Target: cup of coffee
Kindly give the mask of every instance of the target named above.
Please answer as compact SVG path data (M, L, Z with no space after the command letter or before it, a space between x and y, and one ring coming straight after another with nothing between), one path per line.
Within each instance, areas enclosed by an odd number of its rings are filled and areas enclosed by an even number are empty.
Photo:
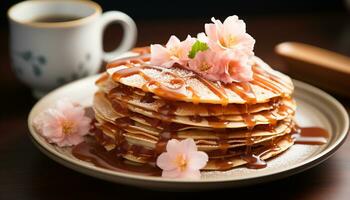
M60 1L42 0L32 0L19 3L11 7L8 12L8 16L10 24L10 47L12 66L18 78L32 88L34 96L41 97L49 91L63 84L73 80L97 73L103 61L108 61L133 47L135 43L137 35L137 30L134 21L127 15L119 11L111 11L103 13L101 7L95 2L83 0L64 0ZM102 45L104 29L111 23L120 23L124 32L120 45L113 51L104 53Z

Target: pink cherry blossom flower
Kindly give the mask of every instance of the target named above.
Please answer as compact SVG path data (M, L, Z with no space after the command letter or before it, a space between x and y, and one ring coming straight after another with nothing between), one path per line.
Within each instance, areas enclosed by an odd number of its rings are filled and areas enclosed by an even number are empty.
M210 48L217 51L220 50L228 50L239 60L241 56L251 56L255 54L253 52L255 41L246 31L246 26L243 20L239 20L235 14L234 16L227 17L223 23L219 20L212 18L213 23L205 24L205 31L209 39L209 44Z
M247 57L242 57L240 61L236 62L238 61L231 60L225 73L226 74L227 74L226 78L221 78L225 80L224 82L228 83L229 82L244 82L251 81L253 78L253 74L252 65L253 64L249 63L249 58Z
M89 133L91 119L85 116L85 111L83 107L66 99L61 99L63 100L58 100L54 108L50 108L44 111L34 118L33 123L35 127L42 136L50 143L54 143L61 147L68 146L76 145L84 141L83 137Z
M191 50L192 46L196 40L196 39L189 36L185 40L181 42L176 36L171 36L165 47L161 45L157 44L151 45L151 62L152 64L161 66L169 68L170 67L175 63L178 63L182 65L185 65L189 59L188 56L189 51Z
M245 60L237 61L232 60L229 54L223 51L218 51L218 52L210 50L205 51L197 53L194 59L190 60L187 68L191 70L196 72L201 75L205 78L214 81L220 81L225 83L240 82L247 81L251 80L253 75L251 67Z
M224 73L225 69L228 65L229 61L230 61L228 55L223 52L215 52L211 50L205 50L207 51L199 52L197 53L194 59L190 60L188 64L188 68L191 70L196 72L211 80L215 81L219 79L220 74Z
M156 162L157 166L162 169L162 177L171 178L178 178L199 179L200 177L200 170L205 166L208 161L208 156L205 152L197 151L197 147L193 139L188 139L180 141L176 140L177 139L173 139L168 142L166 148L167 152L163 153L158 157Z

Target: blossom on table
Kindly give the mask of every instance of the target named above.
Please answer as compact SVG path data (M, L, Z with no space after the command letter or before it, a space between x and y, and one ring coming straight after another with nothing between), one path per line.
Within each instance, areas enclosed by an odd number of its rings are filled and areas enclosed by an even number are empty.
M71 101L67 99L62 99L57 101L55 106L44 111L34 118L33 123L35 127L42 136L50 143L56 144L61 147L67 146L71 146L76 145L84 141L83 137L89 133L91 119L85 116L85 111L83 107L78 104Z
M198 149L193 139L186 139L181 141L175 140L177 139L173 139L168 141L166 148L167 151L163 153L158 157L156 162L157 166L162 169L162 177L171 178L180 178L195 179L199 179L201 175L200 174L200 169L204 168L208 160L208 155L204 152L196 150Z

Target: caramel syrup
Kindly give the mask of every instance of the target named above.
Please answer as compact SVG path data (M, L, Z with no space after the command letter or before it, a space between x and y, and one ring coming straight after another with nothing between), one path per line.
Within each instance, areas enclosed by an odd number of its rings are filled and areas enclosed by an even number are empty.
M120 172L126 173L130 173L147 176L161 176L161 170L153 165L149 164L143 164L131 163L120 157L118 157L115 151L107 151L104 147L99 144L95 142L83 142L72 149L73 156L81 160L94 164L95 166L115 171Z
M193 104L197 104L200 102L200 98L191 87L186 85L185 77L181 77L160 67L152 66L146 63L149 59L150 55L145 55L138 58L134 58L127 60L126 59L113 62L108 64L107 68L117 67L121 65L124 65L128 67L117 71L113 73L112 78L117 81L122 78L125 78L137 74L143 77L146 82L141 88L146 92L152 92L161 97L174 100L181 100L186 98L188 91L192 93ZM253 72L253 80L248 83L243 83L221 84L220 82L214 83L205 79L200 76L195 74L194 76L220 99L220 103L224 106L228 105L229 99L225 90L231 90L237 94L249 104L255 104L257 101L253 90L251 84L257 85L276 94L283 94L284 92L283 88L292 89L284 80L273 74L262 69L257 66L252 66ZM144 73L143 69L150 69L160 71L162 75L169 75L173 77L169 83L175 86L173 87L166 86L148 76ZM172 66L181 68L184 66L177 65Z
M295 144L310 145L322 145L327 143L328 142L329 134L325 129L318 127L300 127L296 126L292 133L290 135L291 139ZM262 159L263 156L271 152L278 151L280 147L277 145L278 141L279 140L272 140L271 145L259 154L258 155L252 154L249 145L248 146L247 144L248 152L244 155L240 157L247 162L246 166L249 168L254 169L258 169L263 168L267 166L266 162Z
M292 139L293 139L295 144L318 145L322 145L327 143L329 137L329 133L324 129L319 127L295 127L295 129L292 135Z

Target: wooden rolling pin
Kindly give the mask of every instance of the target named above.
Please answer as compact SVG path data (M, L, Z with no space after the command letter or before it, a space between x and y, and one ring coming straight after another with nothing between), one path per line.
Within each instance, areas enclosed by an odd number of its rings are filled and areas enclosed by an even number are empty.
M350 57L345 56L334 52L310 45L294 42L285 42L276 46L275 51L279 55L286 61L288 74L295 78L315 85L323 89L343 96L350 97Z

